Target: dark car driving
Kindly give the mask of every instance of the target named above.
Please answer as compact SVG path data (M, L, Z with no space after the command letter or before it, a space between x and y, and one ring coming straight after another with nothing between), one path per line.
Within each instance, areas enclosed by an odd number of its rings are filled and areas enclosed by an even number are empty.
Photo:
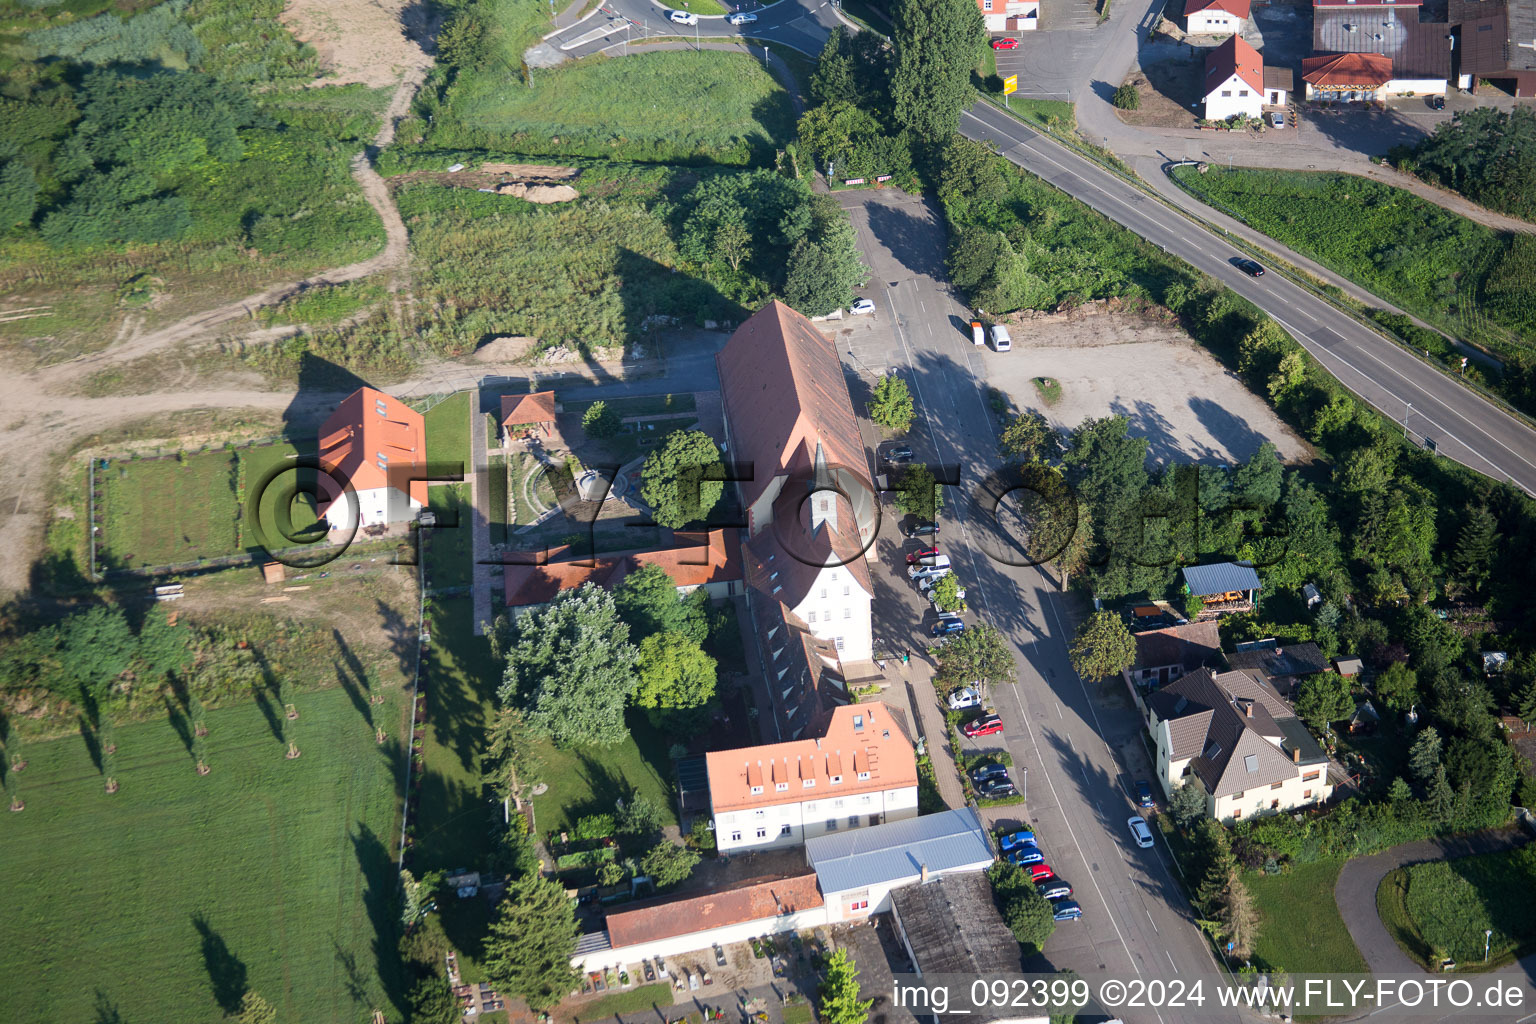
M1256 277L1263 276L1265 272L1264 268L1256 262L1250 259L1240 258L1235 261L1235 265L1240 269L1251 276Z

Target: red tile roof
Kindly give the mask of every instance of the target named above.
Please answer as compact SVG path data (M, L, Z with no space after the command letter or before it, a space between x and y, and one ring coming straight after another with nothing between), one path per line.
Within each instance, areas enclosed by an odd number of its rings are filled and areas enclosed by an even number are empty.
M1217 9L1225 11L1241 19L1247 19L1250 15L1251 5L1249 0L1188 0L1184 11L1185 17L1206 10Z
M1303 80L1319 88L1358 86L1380 86L1391 80L1393 75L1391 58L1380 54L1356 53L1345 53L1310 57L1302 59Z
M1238 35L1233 35L1209 52L1206 57L1206 73L1204 89L1207 95L1221 84L1236 75L1256 92L1263 93L1263 64L1259 53Z
M813 871L801 875L755 879L733 884L729 890L695 895L664 897L608 912L606 925L611 947L616 949L736 924L741 924L820 907L825 904Z
M541 423L554 421L556 414L555 394L552 390L519 396L505 395L501 396L501 421L503 425L510 424Z
M319 459L322 465L349 481L356 491L366 491L388 486L408 492L411 499L423 505L427 503L427 483L425 479L408 481L409 476L425 464L424 417L393 397L369 387L362 387L344 399L322 426L319 435ZM320 515L338 497L326 495L320 503Z
M712 809L716 812L802 802L831 795L841 796L917 786L915 750L898 717L882 702L871 702L834 708L824 736L708 753L706 759ZM859 780L858 772L868 772L871 778ZM783 791L776 789L779 783L787 784ZM842 776L834 785L831 776ZM763 790L752 794L753 786Z
M547 603L561 590L577 588L587 581L603 587L615 587L627 574L647 565L657 565L667 572L676 586L683 587L742 580L744 576L740 545L735 531L715 530L706 532L676 532L673 536L677 546L661 550L628 552L596 557L573 557L568 546L550 549L539 564L505 565L504 580L507 605L513 607Z

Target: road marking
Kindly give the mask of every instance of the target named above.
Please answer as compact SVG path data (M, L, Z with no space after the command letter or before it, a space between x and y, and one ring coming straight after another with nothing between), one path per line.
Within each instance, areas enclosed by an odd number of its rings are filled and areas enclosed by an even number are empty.
M1056 706L1058 712L1058 716L1060 719L1064 719L1064 714L1063 714L1061 706L1059 702L1053 702Z
M1177 966L1174 962L1170 952L1165 948L1165 954L1174 970L1177 971Z
M1149 910L1144 906L1144 911L1147 915L1155 933L1160 935L1160 932Z

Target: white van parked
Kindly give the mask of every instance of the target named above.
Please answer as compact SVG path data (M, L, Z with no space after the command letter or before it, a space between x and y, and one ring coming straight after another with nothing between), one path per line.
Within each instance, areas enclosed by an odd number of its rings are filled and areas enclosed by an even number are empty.
M1011 350L1011 338L1005 325L998 324L991 327L994 351L1005 352Z

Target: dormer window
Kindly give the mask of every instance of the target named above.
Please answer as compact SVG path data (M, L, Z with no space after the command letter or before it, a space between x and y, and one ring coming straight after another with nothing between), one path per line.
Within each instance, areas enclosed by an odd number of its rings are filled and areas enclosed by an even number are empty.
M788 782L780 782L776 784L776 792L784 792L788 790Z
M841 783L843 778L840 774L831 776L830 780L831 784L836 785Z
M751 786L751 795L761 795L763 792L763 786Z
M815 779L804 779L803 782L803 788L813 788L815 784Z
M861 781L866 781L870 779L870 772L866 771L862 771L858 773L858 779Z
M862 729L864 724L864 715L853 715L853 725L855 729Z

